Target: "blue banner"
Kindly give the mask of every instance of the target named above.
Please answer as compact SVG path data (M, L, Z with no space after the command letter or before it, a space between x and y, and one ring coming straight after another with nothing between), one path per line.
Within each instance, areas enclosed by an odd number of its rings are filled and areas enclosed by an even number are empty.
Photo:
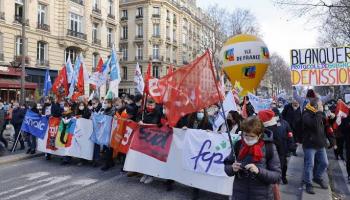
M29 109L26 113L26 114L21 127L21 131L23 131L31 134L39 138L44 139L48 126L48 117L44 116L42 116L39 114L35 113L30 110Z
M110 116L105 115L101 114L94 113L92 117L93 127L93 132L90 138L91 141L97 144L102 145L109 146L110 140L111 131L112 121L113 118Z

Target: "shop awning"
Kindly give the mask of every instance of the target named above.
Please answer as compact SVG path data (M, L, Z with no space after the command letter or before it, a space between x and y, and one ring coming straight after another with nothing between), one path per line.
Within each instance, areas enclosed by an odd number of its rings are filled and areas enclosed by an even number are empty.
M0 81L0 89L20 89L21 87L21 80L19 79L7 79L1 78ZM26 80L25 85L25 89L31 89L35 90L37 88L37 84L36 83L28 82Z
M14 76L21 77L21 68L7 67L0 66L0 75Z

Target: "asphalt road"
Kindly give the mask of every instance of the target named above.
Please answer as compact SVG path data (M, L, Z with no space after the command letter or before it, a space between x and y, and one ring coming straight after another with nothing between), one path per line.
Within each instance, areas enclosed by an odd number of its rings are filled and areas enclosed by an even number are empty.
M136 200L180 200L191 199L191 188L180 184L176 184L173 191L167 192L165 188L164 180L157 180L147 185L139 183L139 178L134 177L130 178L125 175L120 173L120 166L117 166L106 172L101 171L99 168L94 168L89 165L77 166L76 163L71 165L65 166L60 165L60 159L56 158L50 161L46 161L44 157L40 157L0 166L0 200L47 200L51 199L70 200L74 199L85 200L101 200L108 199L125 200L129 199ZM227 200L228 197L202 191L200 194L200 199L207 200Z

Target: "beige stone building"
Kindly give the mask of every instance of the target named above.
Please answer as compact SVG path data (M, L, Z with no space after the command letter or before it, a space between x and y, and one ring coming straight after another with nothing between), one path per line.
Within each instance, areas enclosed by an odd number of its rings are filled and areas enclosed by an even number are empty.
M120 92L131 93L135 92L133 80L136 65L138 62L144 75L145 75L149 61L152 65L152 75L155 77L160 77L167 74L167 70L170 65L177 67L181 66L190 62L203 53L206 48L211 47L211 43L213 35L213 31L209 25L206 17L201 10L196 5L196 0L120 0L120 35L119 48L121 52L120 62L122 81L120 85Z
M57 71L61 69L69 55L72 61L82 51L84 60L89 71L96 66L100 56L105 60L110 53L110 48L114 43L118 48L119 44L119 0L26 0L26 4L21 0L0 0L0 66L2 66L2 70L6 72L6 68L16 66L21 59L22 46L21 31L21 26L20 22L22 17L26 17L26 39L28 54L26 69L26 80L37 84L36 88L42 91L45 71L44 69L49 68L51 72L52 79L57 75ZM8 86L0 83L1 95L2 99L13 98L14 93L18 93L17 87ZM6 73L2 73L2 78L0 74L0 82L9 79ZM25 4L25 12L23 16L23 7Z

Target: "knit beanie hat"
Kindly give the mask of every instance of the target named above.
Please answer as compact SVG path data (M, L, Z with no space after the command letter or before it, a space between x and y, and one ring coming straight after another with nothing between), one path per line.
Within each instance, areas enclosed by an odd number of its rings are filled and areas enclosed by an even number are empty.
M264 126L265 127L269 127L277 124L277 122L275 118L275 113L271 110L262 110L258 112L258 116L261 121L263 122Z
M306 97L309 98L316 98L316 95L313 89L309 89L307 92Z

